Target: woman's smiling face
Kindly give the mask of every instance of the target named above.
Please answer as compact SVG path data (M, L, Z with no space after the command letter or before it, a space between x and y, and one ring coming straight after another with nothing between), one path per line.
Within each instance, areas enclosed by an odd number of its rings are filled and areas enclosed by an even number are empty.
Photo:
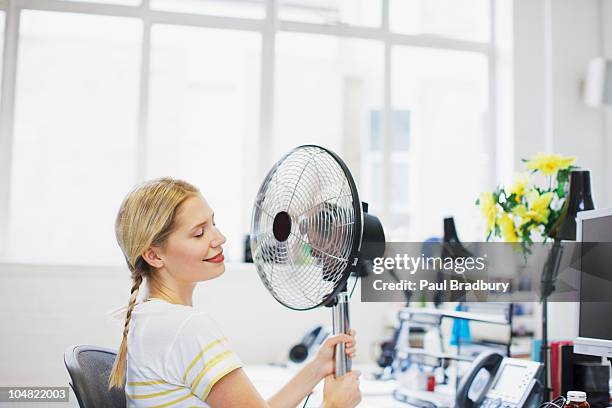
M174 279L184 282L195 282L208 280L220 276L225 270L222 244L226 242L224 235L216 228L214 220L214 213L200 193L186 199L177 210L174 227L163 246L159 250L159 256L163 260L165 269Z

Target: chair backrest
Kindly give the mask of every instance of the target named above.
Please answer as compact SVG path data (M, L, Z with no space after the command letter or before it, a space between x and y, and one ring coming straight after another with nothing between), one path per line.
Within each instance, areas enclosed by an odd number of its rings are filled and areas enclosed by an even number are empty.
M71 386L77 398L81 408L126 408L126 397L123 389L119 390L118 389L108 390L108 382L111 370L116 356L116 352L110 349L91 345L77 345L67 348L64 354L64 361L67 369L72 380Z

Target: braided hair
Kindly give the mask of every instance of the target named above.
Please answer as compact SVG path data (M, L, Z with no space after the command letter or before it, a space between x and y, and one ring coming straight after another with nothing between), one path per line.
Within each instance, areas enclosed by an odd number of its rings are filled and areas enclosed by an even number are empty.
M118 243L123 253L132 278L132 285L126 313L122 340L110 375L108 388L123 388L125 383L128 345L128 335L132 313L137 302L138 293L144 278L149 279L155 270L143 259L143 253L152 246L159 246L164 243L172 231L175 217L179 207L186 199L199 193L198 189L184 181L166 177L149 181L138 186L127 195L120 208L115 223L115 232Z

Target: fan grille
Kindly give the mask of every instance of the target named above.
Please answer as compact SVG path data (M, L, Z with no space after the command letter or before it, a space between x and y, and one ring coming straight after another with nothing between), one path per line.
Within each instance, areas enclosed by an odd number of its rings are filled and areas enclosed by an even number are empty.
M356 230L361 224L356 222L355 193L344 170L334 156L324 149L316 146L302 146L292 151L276 163L265 179L256 198L251 227L251 248L258 273L265 286L278 301L290 308L304 310L319 306L327 300L341 282L352 259Z

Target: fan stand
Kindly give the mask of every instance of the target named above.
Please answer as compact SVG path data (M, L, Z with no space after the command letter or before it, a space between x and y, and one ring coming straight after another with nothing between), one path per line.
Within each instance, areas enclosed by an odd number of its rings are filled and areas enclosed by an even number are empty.
M350 334L349 305L349 297L345 286L341 292L336 296L332 305L332 313L333 335L344 334ZM335 374L337 378L344 375L351 370L351 358L346 355L346 346L344 342L340 342L335 347Z

